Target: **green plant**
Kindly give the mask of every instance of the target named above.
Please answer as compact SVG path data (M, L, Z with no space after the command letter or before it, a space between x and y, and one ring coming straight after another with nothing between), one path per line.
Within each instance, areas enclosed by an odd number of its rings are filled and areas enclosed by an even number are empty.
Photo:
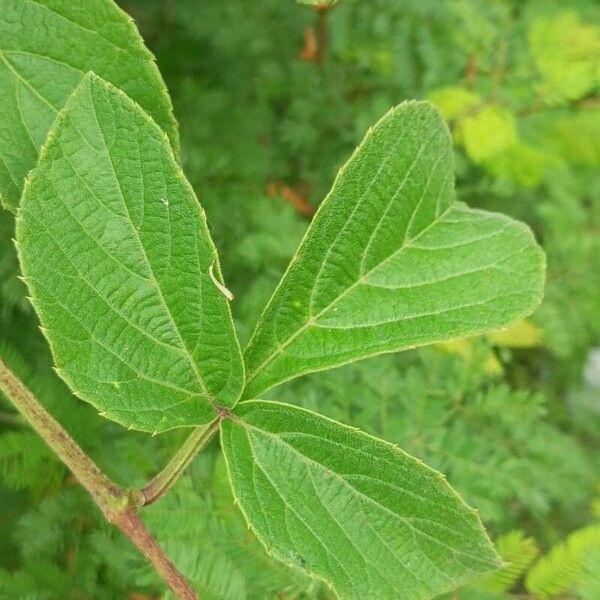
M576 589L583 598L591 600L597 593L600 588L600 579L597 568L600 551L600 525L592 524L569 535L567 539L557 544L544 556L539 559L527 574L526 581L527 589L537 597L544 599L560 597L563 593Z
M597 567L600 554L600 529L596 522L572 532L565 540L554 545L545 555L539 556L540 550L534 539L526 537L521 530L510 531L496 540L495 545L506 566L494 573L479 579L459 592L458 597L462 600L476 599L505 600L512 598L511 590L525 590L526 598L545 600L556 598L580 598L584 600L592 600L596 598L600 589L600 580Z
M288 405L253 400L266 389L297 376L374 355L485 332L529 314L540 301L544 260L527 227L495 213L472 210L455 201L450 138L437 112L427 103L405 103L388 113L367 136L337 178L258 325L242 361L228 305L230 299L204 217L171 149L175 136L168 138L144 111L120 90L94 74L78 77L48 134L35 169L27 179L17 218L17 240L23 272L60 374L73 390L108 417L128 427L156 433L177 427L200 426L167 468L141 492L120 493L87 463L89 490L113 490L100 500L110 519L133 518L132 508L159 498L218 428L236 497L253 529L272 555L328 582L343 597L390 597L399 590L411 597L426 597L455 586L497 565L497 558L476 517L437 473L390 445L309 412ZM15 105L8 103L7 122L41 124L32 141L45 139L49 119L34 107L15 121ZM3 390L27 412L35 403L4 366ZM25 3L7 3L6 35L18 46L19 40L9 27ZM67 462L86 483L85 458ZM105 30L102 12L89 11L95 28ZM149 88L167 105L161 86L149 76ZM30 410L28 415L46 435L50 426ZM48 73L51 84L60 82L60 74ZM97 2L103 10L111 10L109 2Z

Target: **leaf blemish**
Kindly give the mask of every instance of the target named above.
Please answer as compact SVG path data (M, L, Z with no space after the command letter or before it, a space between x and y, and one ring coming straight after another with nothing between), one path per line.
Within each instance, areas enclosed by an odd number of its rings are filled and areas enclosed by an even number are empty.
M215 276L213 271L214 261L209 268L209 275L213 283L222 294L226 297L228 301L233 301L234 297L233 293L225 286L218 281Z

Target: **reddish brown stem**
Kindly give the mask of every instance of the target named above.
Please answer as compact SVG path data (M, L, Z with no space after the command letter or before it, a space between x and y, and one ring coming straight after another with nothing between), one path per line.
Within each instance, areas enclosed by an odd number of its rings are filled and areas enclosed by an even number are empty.
M147 558L158 573L180 600L200 600L197 595L157 543L147 529L135 509L144 503L144 496L140 490L124 490L108 478L67 432L45 409L35 397L11 371L4 361L0 360L0 389L35 430L72 472L82 486L88 491L107 519L123 532Z
M333 7L329 6L321 6L316 7L318 13L317 32L316 34L318 51L317 64L322 65L326 57L328 41L328 31L329 27L328 18L329 10Z
M153 566L155 570L169 586L180 600L200 600L198 596L159 545L150 533L134 508L129 508L118 516L113 523L122 533L128 537Z

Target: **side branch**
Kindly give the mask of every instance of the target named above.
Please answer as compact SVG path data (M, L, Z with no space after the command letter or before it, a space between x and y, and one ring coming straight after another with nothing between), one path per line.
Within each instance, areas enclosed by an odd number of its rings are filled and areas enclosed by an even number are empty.
M107 519L123 532L146 557L160 576L180 600L200 600L197 595L158 544L146 527L135 509L144 503L144 495L138 490L124 490L111 481L63 428L44 408L35 397L12 372L4 361L0 360L0 389L49 446L71 471L83 487L88 491Z

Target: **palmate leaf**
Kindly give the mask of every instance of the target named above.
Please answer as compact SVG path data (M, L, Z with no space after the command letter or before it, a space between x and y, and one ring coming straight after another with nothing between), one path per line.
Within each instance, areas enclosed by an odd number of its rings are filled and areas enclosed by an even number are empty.
M344 599L369 600L396 598L419 599L428 598L466 582L481 573L497 568L499 560L474 511L466 506L441 475L392 445L303 409L266 401L248 401L236 406L235 416L222 423L222 443L235 496L253 530L272 555L325 581Z
M392 110L370 131L340 173L312 223L298 251L260 319L245 355L247 375L246 398L251 398L274 385L307 372L321 370L372 355L453 339L496 329L528 314L539 304L543 288L544 256L527 227L503 215L471 209L455 201L451 138L439 114L429 103L407 102Z
M214 278L220 276L217 254L206 225L205 216L172 153L167 137L131 99L92 73L83 80L58 117L25 190L17 221L17 239L22 269L61 376L80 397L92 403L107 416L127 426L152 432L205 423L214 418L218 405L231 407L240 395L244 379L241 356L227 301Z
M14 210L20 198L25 176L36 163L40 149L57 113L88 70L92 70L124 91L141 105L166 132L177 153L178 133L168 93L152 56L145 47L132 19L111 0L87 0L83 2L68 0L0 0L0 148L0 197L7 206Z

